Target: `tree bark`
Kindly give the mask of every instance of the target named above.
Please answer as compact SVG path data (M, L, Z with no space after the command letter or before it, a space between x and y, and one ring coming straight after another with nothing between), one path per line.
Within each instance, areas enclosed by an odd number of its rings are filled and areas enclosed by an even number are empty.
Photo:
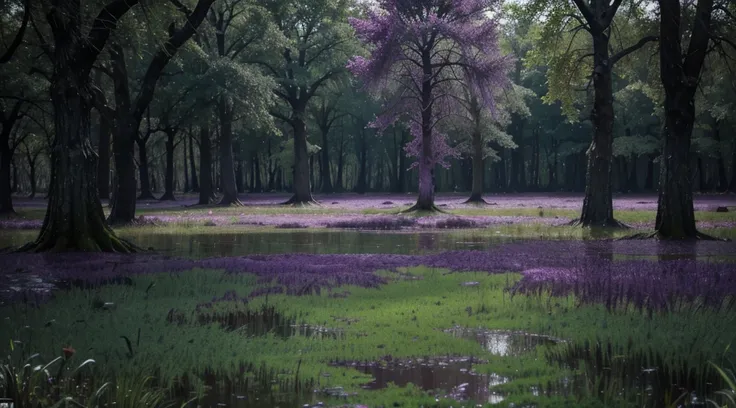
M259 153L255 150L253 158L253 173L255 178L255 182L254 187L256 192L263 192L263 185L261 175L261 169Z
M197 175L197 171L195 163L194 144L194 137L190 132L189 137L189 163L191 171L190 170L191 182L191 187L193 192L199 192L199 183Z
M133 140L138 139L138 130L144 113L147 109L153 97L157 83L167 65L184 43L192 37L205 18L214 0L199 0L193 10L181 9L186 15L186 22L178 30L173 22L168 29L169 36L165 42L160 45L147 68L135 101L131 101L124 56L121 47L115 46L112 51L113 69L115 86L116 98L124 102L122 106L116 104L117 122L117 132L114 143L119 140L121 151L115 146L117 185L116 192L110 217L110 222L121 223L128 223L133 221L135 213L135 176L133 156ZM141 198L152 198L148 177L141 176ZM141 160L141 164L147 172L148 161Z
M422 53L422 66L424 77L421 87L421 136L420 134L422 144L418 160L418 196L416 204L410 210L429 211L433 211L437 210L434 204L435 193L434 176L434 153L432 147L432 139L433 135L432 124L432 114L433 92L431 79L433 74L432 70L431 55L429 51L432 47L426 47Z
M223 96L218 107L218 112L220 123L220 140L219 144L220 150L220 165L221 189L223 196L218 205L227 206L234 205L238 206L243 204L239 201L235 173L233 151L233 138L232 127L233 115L232 106Z
M470 203L486 203L482 196L483 192L483 185L484 165L483 152L482 137L479 126L476 126L473 132L472 137L473 154L472 157L472 185L471 194L467 202Z
M647 175L645 180L645 184L644 188L648 191L652 191L654 188L654 173L655 175L654 166L654 161L657 157L655 155L651 155L647 157Z
M17 102L7 116L3 112L2 130L0 133L0 214L15 214L12 201L12 189L11 180L12 176L11 165L13 153L10 144L10 138L12 129L20 115L21 102Z
M718 151L717 163L718 179L716 188L718 192L726 192L728 189L728 182L726 173L726 169L723 150L721 147L721 129L720 122L714 119L713 122L712 128L714 139L719 146Z
M732 144L732 148L731 171L731 180L729 186L729 191L733 193L736 193L736 140L734 140Z
M329 131L322 130L322 145L320 166L321 166L320 172L322 180L321 189L321 193L330 193L334 192L333 186L331 180L330 174L329 147L329 138L328 140Z
M594 129L593 139L587 153L588 159L585 194L582 212L579 222L582 226L619 226L613 215L611 176L613 145L613 125L614 117L612 81L609 54L609 38L604 32L597 32L593 34L594 54L594 71L593 75L594 97L594 105L591 114L591 119Z
M138 145L139 157L139 161L138 168L139 166L140 188L141 191L138 200L151 200L155 199L152 192L150 168L150 162L148 156L147 143L148 137L144 138L136 138L136 144Z
M37 191L36 168L37 158L33 157L29 154L27 158L29 169L30 195L27 197L32 200L35 196Z
M294 148L293 189L294 195L285 204L301 204L314 203L315 201L312 196L310 185L310 173L309 158L307 148L307 131L306 124L303 119L304 111L297 111L292 119L292 125L294 133Z
M695 239L702 236L696 229L692 191L689 175L689 167L691 139L695 118L695 95L701 70L706 56L713 5L713 0L700 0L697 4L687 52L683 54L682 47L681 6L679 0L659 0L660 10L660 75L665 93L665 121L662 130L663 143L659 196L655 230L659 237L671 239Z
M175 200L174 191L174 163L175 143L175 139L177 131L170 128L166 130L167 139L166 142L166 162L164 186L165 190L163 195L158 199L163 201L168 200Z
M98 179L98 193L101 199L110 199L110 145L111 125L108 119L101 113L99 115L99 131L98 152L99 156L97 177Z
M0 214L11 214L15 212L13 207L12 198L12 189L11 182L12 174L10 165L12 160L12 152L8 144L9 134L7 137L3 134L1 143L0 144ZM3 128L3 132L4 134L6 129ZM8 133L10 133L8 128Z
M214 195L212 173L212 163L211 150L210 131L209 126L205 125L200 128L200 171L199 194L198 205L207 205L211 203Z
M360 194L364 194L367 189L367 184L366 180L367 174L367 143L365 139L365 132L361 127L360 134L360 145L358 159L359 159L359 163L356 186L355 191Z
M340 144L338 154L337 171L335 179L335 184L334 186L338 192L343 191L344 189L343 174L344 176L344 166L345 162L344 157L344 132L341 132Z
M69 250L123 252L131 252L134 247L116 236L106 223L97 191L97 155L90 142L90 114L92 106L92 89L89 72L118 20L138 1L134 0L119 0L108 4L94 21L90 32L85 41L81 33L82 10L79 0L70 0L54 6L48 16L54 39L53 73L50 88L51 100L54 107L54 121L55 135L52 146L51 177L48 206L41 231L36 241L23 247L22 251L64 251Z

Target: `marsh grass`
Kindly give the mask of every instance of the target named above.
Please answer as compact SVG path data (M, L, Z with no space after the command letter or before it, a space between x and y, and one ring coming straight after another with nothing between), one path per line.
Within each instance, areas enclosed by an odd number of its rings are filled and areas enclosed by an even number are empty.
M570 374L567 368L547 362L538 351L519 357L495 356L470 339L455 338L441 330L455 326L505 330L520 330L563 338L573 343L598 340L630 346L631 353L650 353L654 347L674 365L691 365L691 356L718 362L730 356L717 352L736 339L736 333L728 329L736 325L736 313L701 310L695 313L658 312L650 315L631 309L608 311L601 305L578 306L574 296L554 297L548 294L512 297L504 290L519 280L520 274L455 273L422 267L378 273L391 281L380 288L340 287L350 295L336 298L327 290L320 295L290 296L272 293L243 301L239 296L233 299L222 295L231 290L244 295L273 283L260 283L251 275L198 270L175 275L163 274L135 276L131 286L115 285L89 289L73 288L59 294L46 305L17 304L0 307L0 352L14 339L45 356L53 355L59 344L68 344L95 357L100 377L114 375L118 378L141 378L141 372L156 376L159 386L168 389L186 376L197 379L210 372L217 380L251 378L251 383L258 383L259 366L287 380L288 387L311 382L318 388L341 386L359 395L347 400L373 406L386 399L414 406L419 401L427 401L429 396L411 387L366 393L359 388L371 378L346 367L330 366L334 360L375 361L387 355L398 357L431 356L471 356L487 361L476 370L512 377L502 388L509 393L508 401L539 401L530 392L530 384L541 381L553 383ZM285 316L296 316L300 324L339 329L345 335L322 337L299 335L285 337L271 331L259 336L245 336L241 331L224 329L219 322L198 322L197 305L224 298L216 303L218 312L271 308ZM167 321L170 309L175 308L186 318L181 324ZM98 299L117 305L106 310L92 307ZM554 394L544 401L564 406L564 398ZM467 281L479 282L478 286L462 286ZM122 335L130 339L131 349Z

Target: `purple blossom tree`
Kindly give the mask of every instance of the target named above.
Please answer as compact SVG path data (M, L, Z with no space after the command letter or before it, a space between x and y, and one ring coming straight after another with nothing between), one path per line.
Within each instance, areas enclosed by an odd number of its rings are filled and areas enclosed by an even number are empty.
M381 115L371 125L383 129L398 120L408 121L414 139L405 148L408 155L418 157L415 164L419 169L419 191L417 203L408 210L435 210L433 171L436 165L450 166L444 159L457 153L446 143L446 136L439 131L439 123L463 110L457 98L463 92L461 84L465 82L484 105L493 111L495 105L493 88L507 85L507 71L511 59L502 55L498 47L497 21L489 16L489 12L500 4L500 0L378 0L378 6L369 10L365 19L350 19L361 42L373 47L369 57L353 56L347 68L363 81L368 89L374 92L389 91L393 96Z

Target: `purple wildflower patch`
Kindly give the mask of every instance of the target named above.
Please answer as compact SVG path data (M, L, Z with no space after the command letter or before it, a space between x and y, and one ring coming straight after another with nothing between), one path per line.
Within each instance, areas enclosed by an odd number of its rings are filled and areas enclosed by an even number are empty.
M406 217L391 217L385 216L383 217L366 217L328 223L326 226L330 228L359 229L364 230L397 230L405 228L413 227L417 225L417 221L414 219Z
M254 290L247 298L274 293L293 295L307 295L347 285L375 288L387 283L387 279L374 273L379 270L396 270L403 267L423 266L460 271L475 271L491 273L520 272L523 276L513 289L520 293L540 293L549 291L554 295L575 294L582 302L603 302L611 308L630 303L647 310L669 309L690 302L698 302L709 307L718 307L731 303L736 296L736 266L733 262L734 244L726 242L705 242L691 243L640 241L529 241L496 246L484 251L455 251L424 255L356 254L313 255L309 254L261 255L190 260L147 254L128 256L109 254L97 254L93 257L83 253L53 254L1 254L0 300L19 301L49 296L48 284L64 287L63 283L80 280L94 284L103 284L124 277L147 273L175 273L196 268L222 270L232 274L246 273L256 275L264 289ZM39 285L24 285L16 276L33 276L34 281L44 282L43 291L33 290ZM636 259L636 255L653 256L658 260Z

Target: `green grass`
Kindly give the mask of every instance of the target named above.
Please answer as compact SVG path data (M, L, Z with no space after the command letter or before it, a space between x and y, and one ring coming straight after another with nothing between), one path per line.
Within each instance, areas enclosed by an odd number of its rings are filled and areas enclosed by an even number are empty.
M520 330L560 337L575 343L588 340L632 345L631 352L660 353L670 364L695 366L708 361L721 362L728 344L736 341L736 313L710 311L644 314L631 310L608 312L601 306L578 306L574 298L510 296L503 290L519 278L519 274L451 273L436 269L416 268L407 271L422 278L411 281L389 272L382 272L395 280L379 289L341 288L350 292L348 298L333 298L327 294L298 297L279 295L257 298L246 306L220 305L222 313L245 307L256 310L267 304L305 324L343 329L343 338L282 337L272 333L260 337L225 331L217 325L185 324L181 326L165 322L171 308L191 319L196 305L234 289L242 297L258 286L252 276L225 275L217 271L194 271L175 276L162 274L134 277L135 286L110 286L59 293L53 301L39 308L22 305L0 307L0 355L7 355L7 345L16 339L27 352L38 352L49 361L69 344L78 350L74 359L96 358L99 376L124 379L151 372L167 385L183 374L200 375L208 369L222 378L235 375L242 363L265 367L279 379L296 380L297 372L300 381L315 379L320 387L342 386L359 394L351 400L373 406L386 400L412 406L421 401L432 402L433 398L413 388L394 388L370 393L359 388L370 378L348 368L331 367L330 360L374 360L383 356L408 357L459 355L480 357L488 361L477 370L514 378L502 388L511 394L508 401L540 401L529 394L529 383L571 375L566 370L547 362L541 349L520 357L503 357L490 354L473 341L453 337L439 330L456 325L491 329ZM91 307L95 300L114 303L108 311ZM481 282L477 287L460 286L465 281ZM554 398L544 405L565 404ZM130 350L121 335L131 339Z

